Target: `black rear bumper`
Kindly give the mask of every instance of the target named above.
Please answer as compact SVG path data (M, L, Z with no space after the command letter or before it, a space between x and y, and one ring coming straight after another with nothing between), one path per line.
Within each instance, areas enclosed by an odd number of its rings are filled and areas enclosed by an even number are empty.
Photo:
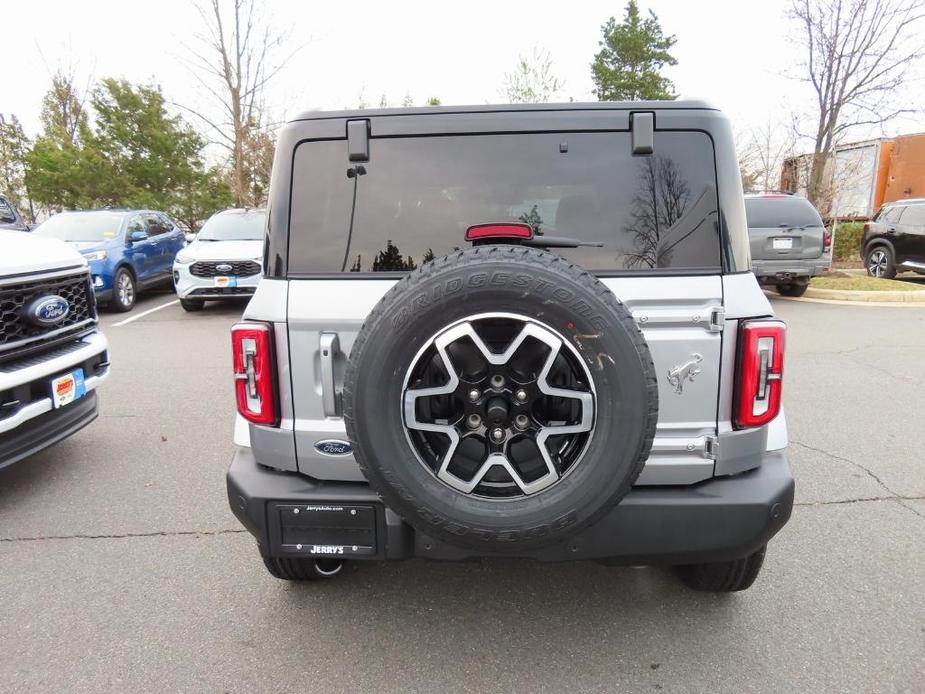
M78 400L59 409L53 410L26 421L17 427L0 435L0 468L5 467L42 450L70 436L94 420L98 415L98 403L96 391L92 390Z
M627 564L680 564L743 558L768 542L790 518L795 484L784 451L767 452L760 468L734 476L713 479L690 487L635 487L622 502L601 520L562 543L505 556L522 556L544 561L604 558ZM475 556L498 556L490 551L481 552L449 545L414 530L383 504L367 484L320 482L295 473L280 472L257 465L250 449L242 448L236 453L226 479L232 511L257 540L264 552L272 556L305 557L338 555L353 559L404 559L414 557L460 560Z

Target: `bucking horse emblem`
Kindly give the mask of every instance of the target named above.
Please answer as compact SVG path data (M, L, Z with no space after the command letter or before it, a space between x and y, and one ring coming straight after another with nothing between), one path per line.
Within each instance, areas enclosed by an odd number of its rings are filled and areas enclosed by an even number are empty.
M674 387L675 394L682 394L685 381L693 381L696 376L700 374L702 370L698 365L702 362L703 358L700 354L694 353L688 361L673 368L668 371L668 383Z

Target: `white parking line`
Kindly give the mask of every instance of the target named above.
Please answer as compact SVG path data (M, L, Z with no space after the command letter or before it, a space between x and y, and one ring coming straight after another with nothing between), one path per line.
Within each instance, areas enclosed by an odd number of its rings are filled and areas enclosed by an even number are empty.
M119 327L140 319L156 311L179 303L179 299L171 301L147 310L123 320L113 324L112 327Z

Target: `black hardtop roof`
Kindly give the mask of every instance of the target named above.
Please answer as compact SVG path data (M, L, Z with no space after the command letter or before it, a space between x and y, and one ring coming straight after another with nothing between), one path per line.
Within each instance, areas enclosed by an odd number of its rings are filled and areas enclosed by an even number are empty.
M716 107L703 100L680 100L672 101L657 101L589 102L475 105L410 107L338 110L334 111L312 110L304 112L293 118L290 122L313 120L343 118L367 118L379 116L448 115L464 113L502 113L599 110L628 111L698 110L707 111L718 111Z

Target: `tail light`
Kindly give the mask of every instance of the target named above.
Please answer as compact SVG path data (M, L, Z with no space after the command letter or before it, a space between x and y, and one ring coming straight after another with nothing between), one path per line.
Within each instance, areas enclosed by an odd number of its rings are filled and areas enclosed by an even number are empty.
M775 320L755 320L742 322L739 333L738 382L734 410L734 423L737 428L748 428L764 425L776 417L780 411L786 326L783 322Z
M823 251L825 252L831 248L832 240L832 232L827 229L824 229L823 240Z
M254 423L274 426L279 423L279 412L277 404L273 347L271 328L267 323L237 323L232 328L233 363L237 408L239 413L247 420Z
M870 231L871 223L869 222L865 222L863 226L863 232L866 233Z

